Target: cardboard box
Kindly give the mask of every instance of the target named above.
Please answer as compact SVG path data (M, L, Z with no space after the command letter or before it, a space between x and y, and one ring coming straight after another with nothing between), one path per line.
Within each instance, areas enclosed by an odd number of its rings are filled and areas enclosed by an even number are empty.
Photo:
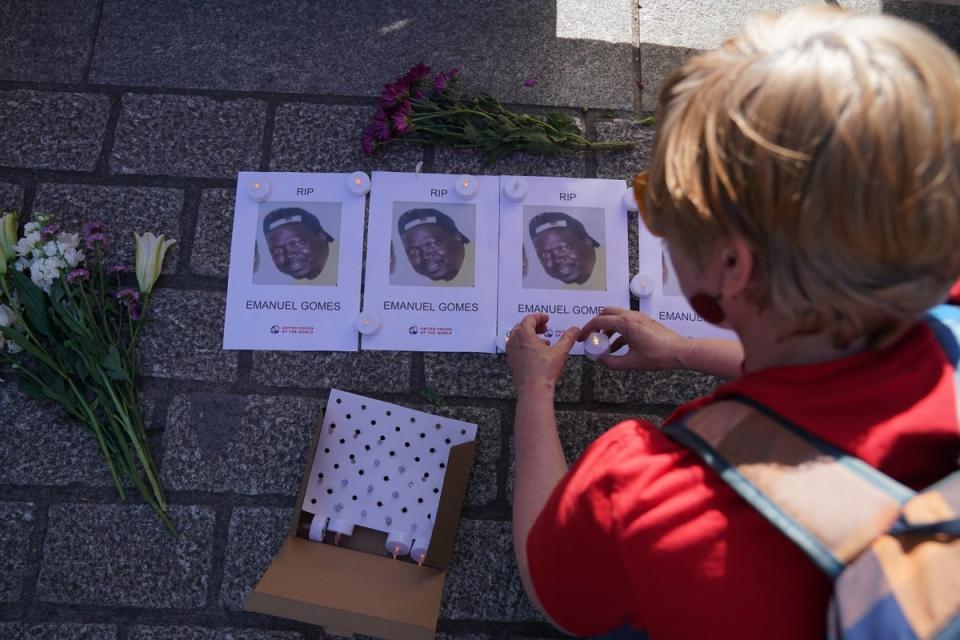
M312 515L302 509L323 423L322 414L315 431L287 538L254 590L247 595L243 609L320 625L329 635L346 636L359 634L399 640L431 640L435 634L446 570L451 556L476 442L464 443L451 448L443 483L433 533L424 565L420 566L408 559L395 560L385 552L386 533L359 527L338 546L333 544L331 532L322 543L306 539Z

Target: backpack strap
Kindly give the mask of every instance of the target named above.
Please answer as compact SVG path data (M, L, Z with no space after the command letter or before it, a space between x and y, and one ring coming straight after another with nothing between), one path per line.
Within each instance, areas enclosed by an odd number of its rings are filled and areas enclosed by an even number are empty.
M878 536L887 531L897 521L904 503L914 496L915 492L852 456L804 431L767 407L743 396L735 396L709 405L664 428L666 434L695 452L741 496L802 549L832 579Z

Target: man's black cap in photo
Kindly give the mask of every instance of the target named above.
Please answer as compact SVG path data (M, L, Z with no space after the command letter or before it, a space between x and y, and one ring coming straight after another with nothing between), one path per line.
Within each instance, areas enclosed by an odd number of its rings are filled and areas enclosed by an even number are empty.
M566 228L591 241L594 247L599 247L600 243L590 236L586 231L582 223L566 213L558 212L544 212L535 216L529 223L529 232L531 239L540 233L552 228Z
M286 224L297 223L301 223L310 230L315 233L323 234L328 242L333 242L335 239L324 229L319 221L314 215L299 207L289 207L275 210L266 215L263 221L263 232L265 237L275 229Z
M436 225L455 236L459 236L465 244L471 242L468 238L460 232L452 218L445 214L435 209L429 208L419 208L406 211L400 217L398 221L398 230L401 236L407 231L420 225L425 224L432 224Z

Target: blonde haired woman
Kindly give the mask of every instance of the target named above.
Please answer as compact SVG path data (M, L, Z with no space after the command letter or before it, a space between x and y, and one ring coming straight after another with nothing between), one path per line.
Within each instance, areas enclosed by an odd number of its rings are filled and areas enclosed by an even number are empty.
M517 476L514 504L514 543L523 584L531 598L558 627L577 635L597 635L623 628L655 638L823 638L831 583L815 564L688 450L643 421L630 420L608 430L568 471L557 434L552 392L570 347L593 331L604 330L630 353L600 359L611 368L691 368L734 379L711 395L679 408L668 423L725 398L745 397L916 490L956 470L960 446L956 367L937 342L928 310L943 303L960 275L960 69L956 54L923 29L889 17L855 15L832 9L801 9L779 17L759 17L718 50L690 59L662 90L658 112L658 134L651 171L635 181L647 226L666 241L683 293L703 317L736 330L742 344L686 340L639 314L612 308L549 348L536 335L546 327L546 315L527 316L512 333L507 351L518 394L515 425Z

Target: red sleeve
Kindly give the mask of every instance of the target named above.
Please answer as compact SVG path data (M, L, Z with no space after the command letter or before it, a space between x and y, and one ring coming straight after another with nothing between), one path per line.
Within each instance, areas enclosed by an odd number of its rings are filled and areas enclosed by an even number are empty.
M566 631L581 636L593 636L614 630L628 623L635 628L642 628L642 621L635 619L635 599L620 550L620 539L612 495L616 490L616 477L610 472L612 460L622 455L623 439L638 428L638 421L627 421L608 431L591 445L555 489L531 530L526 543L530 575L537 596L547 614Z

